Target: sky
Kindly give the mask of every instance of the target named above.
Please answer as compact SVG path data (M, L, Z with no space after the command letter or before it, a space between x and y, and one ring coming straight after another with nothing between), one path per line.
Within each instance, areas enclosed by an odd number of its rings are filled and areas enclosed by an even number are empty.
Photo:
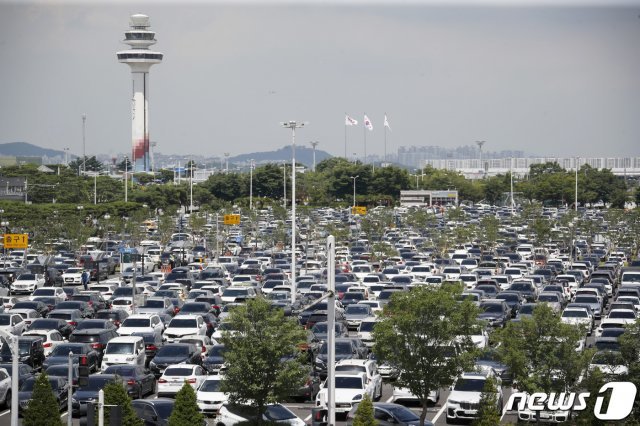
M338 156L344 155L346 138L348 156L362 155L366 138L367 153L383 155L385 135L383 120L385 112L392 131L386 130L387 152L396 152L398 147L429 145L453 148L485 140L484 151L520 150L536 156L640 156L640 0L440 1L218 1L111 1L0 1L0 143L23 141L44 147L82 154L82 114L86 114L86 154L129 155L131 147L131 76L129 66L118 63L115 52L129 48L122 41L132 13L148 14L158 43L152 48L165 54L163 62L150 68L149 136L162 154L234 155L277 149L291 143L291 132L278 123L290 120L309 122L296 132L296 144L310 146L309 141L319 141L318 148ZM358 126L345 127L345 112L358 121ZM362 125L365 112L372 122L373 131L365 130Z

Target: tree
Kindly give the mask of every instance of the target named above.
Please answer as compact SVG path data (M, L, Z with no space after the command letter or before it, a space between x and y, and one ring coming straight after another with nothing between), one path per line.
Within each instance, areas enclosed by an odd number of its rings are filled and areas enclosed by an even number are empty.
M353 421L353 426L373 426L377 425L374 416L374 409L372 401L369 395L365 393L365 395L361 402L359 403L355 413L355 417Z
M407 387L420 401L422 409L419 423L423 426L427 412L427 403L430 392L450 385L461 372L472 367L475 348L469 336L471 330L477 323L478 308L469 300L457 303L456 298L462 291L461 286L448 286L441 288L435 288L418 286L407 292L396 292L384 309L382 319L374 329L374 352L380 362L387 362L401 370L397 382L398 387ZM452 352L456 352L456 356L451 356Z
M535 308L532 318L524 318L519 322L509 322L505 328L494 333L500 358L509 368L513 375L513 379L519 390L530 393L539 392L565 392L576 388L581 373L587 368L593 351L589 349L577 354L575 349L579 341L586 336L586 330L576 326L562 323L558 315L546 304L541 304Z
M225 361L227 368L220 391L229 393L231 402L249 405L254 408L258 424L262 423L262 414L267 404L279 401L294 393L303 383L308 371L302 356L295 356L299 353L297 346L306 341L306 335L294 319L284 317L284 312L280 309L272 309L268 301L258 298L248 301L231 312L228 323L234 334L225 331L220 341L226 346Z
M36 379L33 390L32 397L27 406L24 413L24 417L23 426L63 426L60 416L51 414L59 412L59 406L54 394L48 377L46 373L41 373ZM18 409L18 407L12 407L12 409Z
M143 420L139 418L133 409L129 395L121 380L117 380L109 383L103 388L104 394L104 405L120 406L122 410L122 419L121 426L143 426L144 424ZM110 409L104 409L104 424L109 424Z
M500 423L501 413L497 403L496 402L497 386L496 381L493 377L489 377L486 381L480 399L477 417L473 423L476 426L493 426Z
M185 382L183 386L176 395L174 408L168 420L168 426L199 425L203 423L204 417L199 410L196 399L196 394L190 384Z

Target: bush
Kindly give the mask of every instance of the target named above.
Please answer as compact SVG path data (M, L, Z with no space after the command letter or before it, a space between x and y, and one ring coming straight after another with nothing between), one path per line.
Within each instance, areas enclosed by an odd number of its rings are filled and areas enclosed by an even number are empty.
M23 426L64 426L59 414L60 408L57 401L50 384L49 379L46 373L41 373L37 378L33 390L32 397L27 406L24 413L24 417ZM12 407L12 409L18 409L18 407Z
M202 425L204 418L197 405L196 394L191 385L185 382L183 386L177 394L176 396L175 405L171 415L168 420L168 426L198 425Z

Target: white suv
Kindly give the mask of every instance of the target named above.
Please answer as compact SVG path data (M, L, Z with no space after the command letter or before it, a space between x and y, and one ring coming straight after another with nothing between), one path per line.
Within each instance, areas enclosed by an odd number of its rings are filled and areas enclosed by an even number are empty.
M500 380L491 369L483 372L468 372L464 373L455 381L446 403L446 419L447 423L451 423L461 420L471 420L477 417L480 400L486 381L492 376L496 382L496 403L500 412L502 411L503 403L503 398Z

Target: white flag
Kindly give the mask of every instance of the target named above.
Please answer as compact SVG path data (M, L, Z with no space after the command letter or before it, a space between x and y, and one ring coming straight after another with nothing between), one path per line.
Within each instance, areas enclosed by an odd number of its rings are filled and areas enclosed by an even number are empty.
M364 125L368 130L372 131L373 129L372 123L371 122L365 113L364 118Z
M384 116L384 127L387 127L391 132L391 128L388 121L386 114Z
M358 123L358 121L347 115L345 117L345 125L352 126L356 126Z

